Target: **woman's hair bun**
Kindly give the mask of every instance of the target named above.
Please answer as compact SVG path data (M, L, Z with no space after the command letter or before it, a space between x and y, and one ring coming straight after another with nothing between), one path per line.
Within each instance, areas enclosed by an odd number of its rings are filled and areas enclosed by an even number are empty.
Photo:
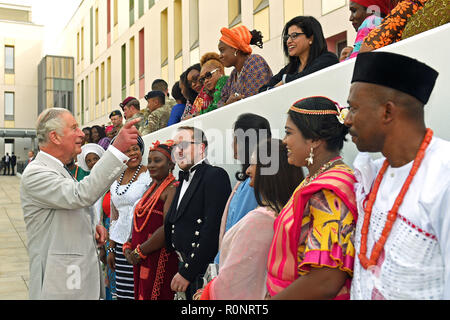
M258 48L263 48L263 36L261 32L257 30L252 30L251 32L252 38L250 42L251 45L254 45L260 47Z

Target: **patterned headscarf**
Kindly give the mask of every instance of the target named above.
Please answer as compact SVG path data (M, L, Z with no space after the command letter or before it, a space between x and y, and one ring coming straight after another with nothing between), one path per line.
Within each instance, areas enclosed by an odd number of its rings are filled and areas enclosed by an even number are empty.
M250 43L252 39L252 35L246 26L240 26L229 30L231 29L225 28L225 27L221 29L222 36L223 37L219 40L226 44L245 53L250 54L252 53L252 48L250 47Z

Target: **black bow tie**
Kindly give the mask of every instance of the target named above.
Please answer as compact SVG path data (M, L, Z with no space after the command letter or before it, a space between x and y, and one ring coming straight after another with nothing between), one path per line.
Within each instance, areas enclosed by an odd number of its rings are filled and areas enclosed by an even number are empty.
M179 180L181 183L184 179L187 183L189 181L189 177L190 173L191 172L187 171L188 172L180 170L179 173Z
M186 171L180 170L179 173L179 182L182 182L184 179L187 183L189 181L190 173L192 173L202 164L198 164L190 169L191 170Z

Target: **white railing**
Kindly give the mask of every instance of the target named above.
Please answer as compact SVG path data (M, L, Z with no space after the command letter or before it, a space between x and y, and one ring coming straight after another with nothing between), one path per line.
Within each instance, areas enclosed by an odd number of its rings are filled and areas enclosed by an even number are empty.
M202 116L197 117L158 131L144 137L147 148L155 140L165 141L172 138L175 134L178 127L184 125L194 126L204 130L210 143L209 154L208 158L211 163L222 167L228 171L230 178L234 181L234 174L239 167L237 162L233 159L232 145L232 127L238 116L243 113L254 113L267 118L271 125L274 137L283 138L287 111L294 102L302 98L318 95L325 96L346 106L355 59L335 65L275 89L246 99ZM450 141L450 42L450 23L440 27L399 42L379 50L392 52L409 56L427 64L439 72L439 76L430 101L425 107L426 122L427 126L432 128L437 136ZM351 166L358 151L349 138L343 149L344 161ZM274 69L274 73L279 71Z

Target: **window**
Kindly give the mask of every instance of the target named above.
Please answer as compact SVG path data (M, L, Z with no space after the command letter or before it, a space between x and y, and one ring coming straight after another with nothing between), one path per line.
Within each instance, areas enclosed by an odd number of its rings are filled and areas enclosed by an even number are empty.
M135 81L135 39L133 36L130 40L130 46L129 51L130 49L129 56L129 74L130 84L133 84Z
M104 61L101 65L101 70L100 68L101 76L101 91L100 89L101 97L101 101L104 101L105 99L105 65Z
M145 94L145 33L144 29L141 29L139 33L139 97L142 98Z
M330 12L342 7L346 5L346 0L322 0L322 15L324 15L330 13Z
M99 102L100 95L99 92L99 83L100 79L99 74L99 68L98 66L95 70L95 101L97 105Z
M10 74L14 74L15 72L15 58L14 56L15 50L14 46L5 46L5 73Z
M182 5L181 0L175 0L174 3L174 56L176 57L182 53L182 35L183 31L182 26Z
M90 62L92 65L93 61L93 57L94 53L93 49L94 35L94 16L93 7L91 7L90 10Z
M89 112L88 113L91 104L90 99L90 79L88 74L85 79L85 100L86 116L85 114L86 120L84 121L89 122L90 117Z
M189 36L190 42L190 50L193 50L199 47L199 5L198 0L194 0L190 1L190 22L189 20L190 28L189 27L190 32Z
M9 121L13 121L14 119L14 110L15 100L15 96L14 92L5 92L4 94L5 116L4 120Z
M81 114L81 124L84 125L85 121L85 106L84 85L84 80L81 80L81 94L80 98Z
M165 10L161 12L161 62L162 67L168 63L168 12L167 7Z
M107 62L107 98L110 98L111 96L111 86L112 82L111 67L111 57L108 57Z
M77 36L77 64L79 64L80 60L80 34L78 31Z
M111 30L111 0L107 0L107 34L110 34Z
M96 8L95 13L95 44L98 45L99 43L99 10L100 9Z
M139 4L138 13L139 18L143 16L144 12L144 0L139 0Z
M286 23L292 19L292 18L303 15L303 0L284 0L284 22Z
M261 31L263 37L263 41L268 41L270 38L270 19L269 4L269 0L253 0L254 25L254 29Z
M228 0L228 16L229 28L233 27L237 25L241 22L241 0Z
M129 0L129 26L131 27L134 23L135 18L134 9L134 0Z
M81 61L85 60L84 59L84 27L82 27L81 30L80 40L81 46L80 45L81 54L80 52L81 56Z
M155 0L149 0L149 9L153 7L152 6L155 4Z
M118 0L114 0L114 25L115 27L118 23Z
M121 68L122 66L121 75L122 99L123 101L126 97L126 45L124 44L121 49L122 53L121 54Z

